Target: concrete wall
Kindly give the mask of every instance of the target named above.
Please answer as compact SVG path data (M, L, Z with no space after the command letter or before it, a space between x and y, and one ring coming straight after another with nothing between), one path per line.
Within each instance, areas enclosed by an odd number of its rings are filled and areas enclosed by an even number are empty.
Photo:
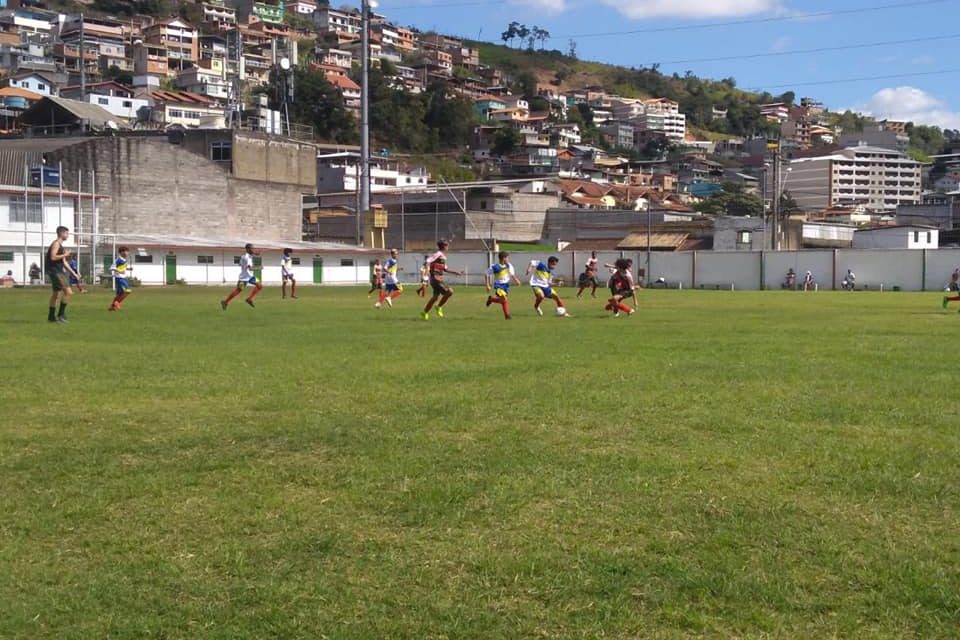
M296 185L303 187L310 193L315 193L317 184L316 163L317 149L315 145L253 133L244 132L235 134L233 145L233 176L239 179L281 184Z
M91 139L50 154L52 162L63 161L65 189L76 190L78 169L88 176L90 171L96 171L98 196L104 196L99 205L99 232L123 234L166 234L199 237L289 241L301 239L302 204L300 187L294 184L280 184L237 179L215 163L161 137L114 137ZM84 191L92 187L87 181Z

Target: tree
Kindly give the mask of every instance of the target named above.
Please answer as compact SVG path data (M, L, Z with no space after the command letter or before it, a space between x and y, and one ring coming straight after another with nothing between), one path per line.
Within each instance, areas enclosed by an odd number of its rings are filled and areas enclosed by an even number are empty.
M760 198L753 194L747 193L741 185L733 182L724 182L720 191L694 206L699 212L709 215L723 215L744 217L749 216L762 216L764 211L763 203Z
M494 137L494 144L491 150L495 155L502 156L510 155L518 148L521 141L519 133L509 125L500 128L496 133Z
M510 23L505 31L501 33L501 38L505 43L512 47L512 41L518 37L521 24L515 21Z
M574 60L577 60L577 46L578 46L576 41L572 39L568 40L568 45L567 56Z
M543 51L545 47L545 43L551 36L550 32L547 30L539 27L535 27L534 30L535 37L540 43L540 50Z
M520 46L527 39L531 32L529 28L525 25L520 24L516 31L516 35L519 39Z
M327 81L323 73L317 70L296 66L295 73L297 91L294 100L291 104L291 118L296 122L313 126L315 132L321 139L334 140L340 143L354 143L357 139L356 123L345 107L342 94Z
M125 72L115 65L112 65L104 71L103 76L104 80L109 81L114 81L131 87L133 83L133 76L129 72Z
M781 195L780 200L780 213L786 216L802 212L801 208L790 192L788 190L784 190Z

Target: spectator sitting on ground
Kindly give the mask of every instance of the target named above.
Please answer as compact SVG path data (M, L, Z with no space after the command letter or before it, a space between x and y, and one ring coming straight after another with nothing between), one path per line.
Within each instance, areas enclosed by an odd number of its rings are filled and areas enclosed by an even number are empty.
M6 274L0 277L0 286L7 287L13 287L16 283L12 270L8 270Z

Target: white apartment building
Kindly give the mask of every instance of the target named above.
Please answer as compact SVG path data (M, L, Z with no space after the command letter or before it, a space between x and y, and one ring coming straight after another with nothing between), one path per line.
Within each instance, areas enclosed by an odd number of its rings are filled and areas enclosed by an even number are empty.
M862 205L873 211L893 211L901 204L919 204L922 200L921 164L898 151L870 146L857 146L840 150L829 156L793 159L786 168L780 182L783 188L791 193L803 210L820 210L841 205Z
M359 154L350 152L318 155L317 159L318 171L318 193L354 192L358 189L359 163ZM390 163L385 160L372 159L370 171L371 181L371 192L383 192L400 188L425 189L431 176L422 168L407 172L400 171L399 167L391 168Z
M679 113L663 113L649 112L642 115L634 120L637 132L657 132L661 133L668 139L675 142L681 142L685 139L686 129L685 114Z
M175 85L178 89L206 96L217 101L226 101L230 96L231 82L226 79L222 66L222 61L214 60L219 68L192 67L179 73L175 81Z
M347 11L339 10L328 7L320 7L310 15L317 26L319 32L323 33L327 32L342 33L353 35L359 38L362 32L362 17L360 11Z

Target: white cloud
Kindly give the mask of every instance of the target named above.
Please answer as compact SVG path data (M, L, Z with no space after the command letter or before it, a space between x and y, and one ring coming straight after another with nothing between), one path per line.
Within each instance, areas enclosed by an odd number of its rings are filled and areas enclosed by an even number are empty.
M777 10L780 6L780 0L616 0L600 0L604 3L616 9L625 16L632 19L671 17L693 19L704 19L750 15Z
M516 3L525 5L537 10L545 11L548 13L558 14L564 12L568 8L565 0L515 0Z
M875 93L866 104L853 110L882 119L914 122L915 124L936 125L942 128L960 129L960 112L951 111L946 102L920 89L908 86L885 88Z

